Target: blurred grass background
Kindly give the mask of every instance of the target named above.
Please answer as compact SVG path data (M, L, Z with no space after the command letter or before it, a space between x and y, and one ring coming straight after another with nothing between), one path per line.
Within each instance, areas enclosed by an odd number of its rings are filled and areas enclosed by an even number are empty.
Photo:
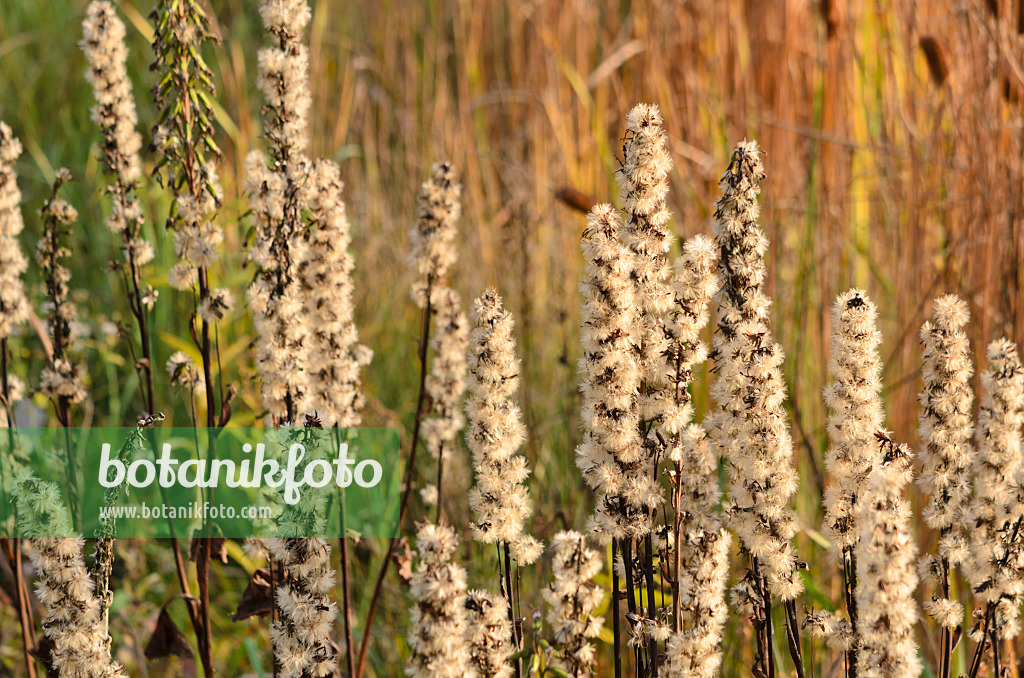
M709 231L718 179L737 140L756 137L767 153L762 222L772 242L769 265L775 330L787 353L786 370L802 486L796 502L807 530L799 536L800 556L810 564L808 606L841 600L841 583L816 534L826 441L821 387L826 382L830 302L849 285L865 287L881 309L889 427L915 446L919 328L938 294L959 293L972 305L971 337L977 358L998 335L1024 340L1024 199L1024 0L649 0L643 1L311 0L312 154L340 162L354 234L361 339L377 352L363 382L370 397L366 423L411 423L415 394L417 313L409 297L405 251L418 186L435 160L450 159L462 169L465 186L460 255L452 280L466 301L495 284L516 316L524 368L521 398L529 427L536 534L547 538L563 526L583 527L591 501L576 471L579 239L585 219L556 200L556 191L570 186L600 201L613 201L625 114L638 100L661 105L674 161L669 198L678 237ZM27 225L22 245L30 252L40 231L37 213L56 167L68 166L78 178L67 193L82 215L74 234L73 283L83 316L94 330L86 351L92 386L82 423L119 425L136 415L140 401L130 355L110 324L130 319L119 279L107 267L120 254L102 219L107 210L83 56L77 47L85 0L53 0L45 3L5 2L0 13L0 114L26 146L18 167ZM261 144L255 59L263 40L256 0L217 0L212 6L219 43L209 56L217 77L225 204L219 220L226 233L223 261L214 274L241 299L252 271L245 269L246 205L238 196L244 155ZM146 666L140 655L159 606L175 593L158 548L141 542L137 550L125 546L114 614L115 638L142 675L160 675L161 666ZM268 672L270 661L263 625L253 619L235 625L226 616L240 597L249 563L237 552L217 573L216 657L226 676ZM163 234L167 198L153 185L142 192L158 253L149 280L162 291L154 316L158 365L177 348L188 349L186 321L192 302L164 284L174 250ZM243 303L219 338L226 381L240 385L233 423L251 423L262 410L247 345L254 334ZM147 3L116 0L129 28L130 64L144 137L154 117ZM407 602L400 586L390 577L369 667L378 676L400 675ZM725 675L740 675L751 664L749 629L735 618L730 623ZM356 545L355 599L361 612L367 603L363 585L379 559L380 545L364 541ZM0 613L0 675L17 667L16 625L7 609ZM36 381L42 354L29 334L16 344L19 375ZM831 676L837 654L804 641L810 675ZM473 584L493 584L494 563L469 547ZM547 575L540 569L522 574L527 613L540 607L534 592ZM181 422L188 410L165 389L163 409ZM921 651L931 664L936 640L922 625ZM707 406L707 381L694 384L699 412ZM448 515L463 515L462 493L449 497ZM184 607L173 610L184 629Z

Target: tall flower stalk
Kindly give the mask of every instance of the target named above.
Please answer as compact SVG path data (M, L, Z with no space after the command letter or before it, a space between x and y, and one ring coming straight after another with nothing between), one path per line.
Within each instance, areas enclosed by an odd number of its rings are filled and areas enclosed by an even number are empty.
M252 151L246 160L245 190L252 203L255 217L255 244L249 255L259 268L248 293L257 332L256 359L261 373L263 401L275 425L296 421L308 408L309 327L301 274L307 258L306 226L301 213L310 206L315 183L310 178L312 167L306 153L308 142L308 113L311 103L308 82L308 50L301 38L312 14L305 0L263 0L259 10L267 31L277 43L259 50L258 83L266 102L263 109L264 133L271 145L269 166L261 151Z
M990 639L996 666L999 665L1000 641L1020 635L1019 615L1021 594L1024 588L1021 572L1022 561L1021 532L1024 510L1018 502L1017 492L1022 472L1021 457L1021 426L1024 421L1024 370L1015 344L1004 338L991 342L987 349L988 366L981 376L984 393L979 411L978 426L975 434L976 452L972 461L973 496L967 508L970 553L964 567L978 606L975 615L979 619L971 635L978 643L969 675L976 675L986 644Z
M503 308L501 299L494 290L488 290L474 301L472 315L474 326L469 339L469 399L465 408L469 424L466 434L467 443L473 455L476 483L469 495L469 504L474 514L473 530L476 540L499 547L499 565L504 578L504 593L512 626L512 640L516 650L521 649L521 639L516 629L518 616L512 584L512 560L520 566L536 562L544 547L525 531L526 522L532 512L532 504L525 481L530 471L525 457L516 453L525 441L526 434L521 412L513 397L518 388L520 363L516 356L512 315ZM521 673L517 663L516 674Z
M851 289L837 297L832 308L832 332L829 370L832 380L824 391L824 401L830 411L827 426L830 443L825 465L833 481L825 490L823 530L840 557L844 575L844 594L848 618L849 647L846 651L847 676L858 676L859 620L857 605L857 547L861 533L856 506L867 497L872 470L882 461L875 434L883 429L884 417L881 396L881 360L879 354L881 334L876 328L877 309L863 290ZM841 624L843 631L839 635L847 634L847 625Z
M111 179L106 191L112 198L111 212L106 221L108 228L121 236L125 262L120 268L128 295L130 309L139 329L139 359L135 363L143 388L146 411L154 414L156 410L149 314L158 295L151 287L143 285L142 268L154 258L153 246L141 236L141 229L144 219L135 193L142 175L140 157L141 137L136 129L138 122L131 84L126 71L127 50L125 26L110 3L105 0L94 0L88 7L83 25L83 39L80 44L89 62L86 78L92 84L95 101L91 116L100 129L103 141L100 147L104 164Z
M546 618L552 629L557 652L556 665L573 678L585 678L592 675L596 659L596 650L589 640L599 635L604 619L595 613L604 596L603 589L591 581L602 569L601 557L598 552L588 547L582 534L571 530L558 532L553 539L550 548L552 555L552 583L541 592L548 607Z
M439 434L449 435L453 432L433 430L426 424L429 375L429 360L433 314L441 303L453 301L442 281L456 258L454 245L461 208L461 186L456 168L448 161L432 165L430 177L422 184L417 199L417 214L415 223L409 234L411 247L409 260L417 274L412 293L414 301L423 309L418 350L419 381L408 461L404 475L404 487L399 510L398 529L404 524L413 490L420 437L426 433L429 448L436 446L440 471L444 456L443 438ZM377 574L365 624L364 637L360 647L356 676L362 676L371 637L370 633L379 601L383 583L399 540L392 539Z
M153 171L171 193L173 202L166 224L173 232L178 262L169 273L169 282L175 289L190 292L194 300L189 332L200 355L209 451L215 449L214 427L226 425L229 412L214 379L215 343L212 324L229 304L229 293L211 286L210 268L217 258L217 249L223 235L213 221L222 197L213 161L221 153L214 140L212 97L215 93L212 74L201 53L204 45L212 39L206 14L198 0L160 0L151 15L154 25L153 47L156 59L151 67L161 78L153 91L156 104L162 111L161 120L152 130L152 148L160 157ZM190 611L204 673L209 678L213 676L209 583L210 541L204 537L200 541L197 555L198 609ZM205 488L204 500L213 501L213 488ZM203 526L203 536L208 535L209 525L207 521Z
M921 514L929 528L940 530L936 556L927 556L920 565L925 579L938 580L939 591L925 606L926 611L942 627L939 678L950 678L954 629L963 622L963 605L952 598L951 584L952 570L967 561L968 549L964 528L964 517L970 495L971 438L973 431L971 407L973 396L969 381L973 373L969 341L964 329L969 319L967 303L953 295L946 295L935 300L932 319L921 327L923 371L923 387L919 395L920 407L918 434L924 445L921 451L922 471L918 483L930 499Z
M60 500L60 489L54 484L41 482L34 478L24 477L18 482L16 498L20 527L24 533L31 536L29 554L39 576L35 593L48 614L42 624L44 634L54 643L48 658L48 669L60 676L87 678L125 678L129 674L117 663L112 661L110 647L111 640L102 619L102 603L94 594L93 582L85 565L83 554L84 540L70 537L57 538L41 536L74 533L67 509Z
M60 426L66 429L71 426L71 407L84 401L87 395L83 384L85 373L84 365L76 363L71 349L76 337L77 310L68 298L70 273L62 262L72 253L63 242L63 237L69 233L68 226L77 220L77 210L57 195L61 186L72 179L68 169L62 168L57 171L51 194L40 211L43 224L43 235L38 244L35 255L45 283L48 336L52 345L52 356L40 376L40 391L51 400ZM65 480L73 527L77 530L81 525L75 469L77 465L72 446L67 444L65 450Z
M765 172L757 142L742 142L735 148L732 159L720 182L722 194L715 208L715 235L721 254L720 268L724 286L719 295L718 328L714 341L714 355L719 374L710 391L716 406L706 422L711 439L728 462L729 486L728 521L750 558L750 571L760 609L753 615L758 632L759 656L765 676L774 672L771 608L773 595L786 603L789 648L799 675L803 676L794 599L803 591L792 540L799 527L790 503L798 485L787 415L783 406L786 390L781 369L783 350L773 339L770 328L770 300L763 290L767 274L764 259L769 242L758 225L760 209L757 199Z
M914 627L918 619L917 604L914 598L917 580L914 564L917 552L910 529L911 507L902 494L912 475L911 454L905 445L896 445L883 430L878 437L881 447L881 460L871 472L866 491L857 503L854 517L860 533L856 547L858 586L856 592L859 621L857 642L859 646L858 674L864 678L898 678L920 675L922 669L915 638Z
M623 148L623 162L617 176L626 218L622 232L623 242L630 251L631 277L638 312L636 349L638 365L643 381L636 403L640 429L642 458L631 480L647 490L638 495L644 514L636 540L626 539L621 545L626 570L627 590L638 587L646 593L648 620L655 620L653 544L651 533L654 515L664 501L658 478L658 466L666 453L655 433L657 424L671 407L672 394L665 381L671 370L664 317L672 305L669 252L673 238L668 226L670 215L666 205L671 158L666 148L667 139L658 107L642 103L637 105L626 115L626 141ZM652 637L648 644L646 662L652 676L657 676L658 652L656 640ZM633 577L634 552L640 567ZM631 594L628 599L631 607L634 599Z
M451 561L458 543L455 531L447 525L426 523L418 527L416 543L419 562L411 580L410 592L415 602L411 610L411 624L407 639L411 651L406 663L405 674L411 678L460 678L473 675L470 644L467 636L466 585L466 573L462 567Z
M28 318L28 303L21 277L27 268L27 263L17 239L24 227L20 205L21 193L18 187L15 164L22 151L21 143L7 124L0 120L0 428L7 429L7 443L13 445L14 405L21 396L24 387L12 372L10 363L9 338ZM23 658L28 678L36 678L35 666L29 652L34 644L34 627L28 593L23 574L21 542L17 539L0 539L0 547L14 574L15 603L21 629ZM14 470L0 462L0 481L7 470ZM3 495L2 500L6 502L9 498Z

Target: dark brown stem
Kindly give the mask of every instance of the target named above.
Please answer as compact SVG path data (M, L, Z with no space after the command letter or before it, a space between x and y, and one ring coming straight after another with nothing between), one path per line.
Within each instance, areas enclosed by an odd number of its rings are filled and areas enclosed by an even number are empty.
M646 581L647 589L647 596L648 616L653 619L656 615L654 592L653 562L652 545L652 538L649 533L645 539L644 570L644 577ZM658 656L657 642L653 636L649 640L649 656L648 661L651 678L657 678Z
M347 538L344 533L344 517L342 525L342 536L339 540L340 561L342 585L342 600L344 632L346 644L346 661L349 678L355 678L355 650L352 637L352 621L349 576L349 564ZM344 507L342 502L342 511L344 516Z
M844 585L847 611L851 626L851 631L854 638L858 638L858 612L856 596L856 553L852 547L845 547L843 563L844 567ZM856 678L858 671L858 646L856 642L845 654L847 667L846 674L849 678Z
M432 280L428 278L425 294L426 301L424 310L419 350L420 376L414 424L408 464L405 475L405 486L401 500L397 530L400 535L407 511L413 485L416 458L421 425L424 412L426 389L427 366L432 309L431 302ZM398 537L392 537L389 542L389 546L377 575L366 620L363 639L361 643L356 678L361 678L365 668L365 663L372 627L382 588L391 560L398 543Z
M619 579L616 564L616 559L618 548L618 540L612 539L612 561L611 565L612 573L612 591L611 610L613 626L614 673L615 678L622 678L621 653L621 645L619 594Z
M951 674L951 662L953 647L952 639L953 633L953 629L943 626L941 633L940 678L950 678ZM948 559L944 557L940 557L943 596L948 600L950 596L949 565ZM948 530L943 529L943 537Z
M35 678L36 674L34 659L30 653L35 644L34 635L34 627L31 615L31 609L28 603L29 598L25 584L23 570L21 564L21 551L19 539L4 539L1 544L4 555L11 567L14 580L15 605L17 609L22 639L22 653L28 678Z
M514 603L511 582L511 568L510 547L507 541L504 545L504 587L508 604L508 614L511 625L512 635L512 640L514 651L517 652L521 649L521 645L517 627L517 620L514 608ZM521 658L517 658L514 665L515 673L516 678L521 678L522 672L522 663Z
M443 469L444 441L442 440L438 445L437 476L436 487L437 499L435 523L440 524L443 513Z
M983 629L982 638L975 650L970 666L968 674L968 678L977 678L990 634L990 623L994 612L992 604L990 602L986 607L983 625ZM995 678L1000 678L997 673Z
M787 637L790 653L798 678L804 678L805 675L802 660L802 652L800 644L799 631L799 625L796 612L795 600L790 600L784 602L787 624Z

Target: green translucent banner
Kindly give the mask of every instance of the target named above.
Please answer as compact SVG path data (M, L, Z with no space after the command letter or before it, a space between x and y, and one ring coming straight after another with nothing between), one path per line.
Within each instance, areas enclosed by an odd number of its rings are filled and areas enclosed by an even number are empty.
M396 428L276 428L230 427L221 429L160 427L146 428L50 428L0 429L0 537L228 537L391 537L396 534L400 488L399 435Z

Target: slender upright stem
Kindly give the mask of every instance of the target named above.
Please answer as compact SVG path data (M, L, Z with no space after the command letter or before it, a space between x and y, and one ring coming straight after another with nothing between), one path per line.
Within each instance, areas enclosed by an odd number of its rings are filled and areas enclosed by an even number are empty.
M612 542L612 561L611 565L612 573L612 598L610 607L612 616L613 628L614 672L615 678L622 678L621 653L621 642L619 596L619 579L616 564L616 560L618 548L618 541L613 539Z
M444 466L443 462L444 448L444 441L440 440L438 447L437 478L436 485L436 491L437 495L435 523L440 523L443 513L443 470Z
M647 585L648 615L653 618L655 614L654 581L653 568L652 537L649 533L645 540L645 570L644 575ZM657 678L658 655L657 642L652 635L649 641L649 660L650 674L651 678Z
M951 674L951 661L953 648L952 641L952 630L943 625L941 632L940 657L940 678L950 678ZM940 561L942 581L941 581L943 596L948 599L950 595L949 566L948 560L944 557L940 557ZM943 537L948 529L942 529Z
M355 678L355 649L353 645L352 630L352 621L349 576L349 562L347 540L344 531L344 505L342 501L342 536L339 540L340 561L342 585L343 626L346 644L346 661L349 678Z
M784 607L786 615L787 639L790 653L798 678L804 678L805 674L802 659L802 652L800 644L799 631L799 624L796 612L795 600L789 600L784 602Z
M517 653L521 648L521 644L517 627L517 620L514 608L514 604L511 583L511 569L510 546L507 542L504 545L504 587L506 592L508 605L508 613L511 626L513 647ZM522 672L522 662L521 658L517 658L514 665L515 673L516 678L521 678Z
M405 475L405 485L401 501L397 529L400 534L407 511L413 485L415 465L426 393L426 379L432 309L431 302L432 280L428 278L425 294L426 302L423 315L419 352L420 374L414 424L408 463ZM361 643L356 678L361 678L364 670L367 651L371 636L371 631L383 584L393 555L398 543L398 537L393 537L390 542L376 579L366 620L363 639Z

